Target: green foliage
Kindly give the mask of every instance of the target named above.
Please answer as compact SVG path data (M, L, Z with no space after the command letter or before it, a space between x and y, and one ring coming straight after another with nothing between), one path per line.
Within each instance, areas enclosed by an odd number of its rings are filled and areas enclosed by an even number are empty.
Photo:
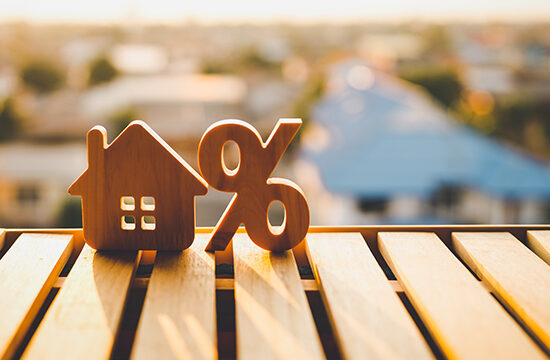
M9 98L0 103L0 141L4 141L11 140L17 137L20 131L23 119L18 113L13 100Z
M103 56L92 61L89 67L89 72L88 85L93 86L104 83L110 82L118 75L118 71L107 57Z
M296 146L292 144L298 144L302 135L310 122L312 108L314 104L318 102L325 92L326 82L325 76L321 73L314 73L304 86L302 93L298 97L293 107L293 116L303 119L303 124L297 135L297 139L291 143L291 147Z
M60 88L64 85L65 79L65 74L57 65L50 61L42 59L36 59L28 63L21 69L20 76L23 83L38 93L42 94L51 92Z
M259 52L257 48L253 47L245 50L241 53L239 57L237 66L245 70L252 69L256 69L264 71L279 71L281 67L281 63L276 61L271 61L264 56Z
M518 97L519 98L510 99L501 102L495 109L495 116L498 120L497 135L516 141L521 141L521 137L527 121L534 115L535 103L529 99Z
M204 74L224 74L231 73L234 71L233 70L230 65L226 62L210 60L206 60L201 64L200 68L200 72Z
M130 124L130 122L139 118L137 111L133 108L129 107L127 108L123 108L118 110L112 114L109 118L109 122L112 130L111 133L115 135L113 138L117 136Z
M520 95L511 95L504 98L497 99L491 112L484 114L477 114L463 105L465 101L461 102L461 106L457 107L458 113L461 119L468 125L479 131L516 145L534 154L545 157L550 157L550 101L543 98L539 99Z
M451 47L452 41L449 35L445 26L439 25L433 25L425 31L423 35L424 43L424 47L423 51L425 55L442 55L450 53L452 51Z
M271 73L278 72L280 73L282 64L277 61L271 61L261 54L256 47L244 48L240 53L235 53L234 56L222 59L206 59L201 65L200 72L206 74L218 74L241 73L245 73L251 71L259 71Z
M59 211L57 218L57 222L59 227L64 228L82 228L82 213L81 200L75 197L71 197L66 199L62 204Z
M517 143L528 149L549 151L550 149L532 149L534 140L533 136L544 137L544 147L548 147L550 136L550 101L541 99L537 100L532 98L518 97L514 97L498 103L494 112L495 117L498 121L496 135ZM541 129L538 133L534 134L529 130L534 128Z
M406 70L400 72L399 75L403 79L421 86L446 107L453 107L460 98L463 90L463 85L456 70L447 67L427 66L423 66L423 67Z
M311 114L312 106L321 98L324 93L325 89L325 78L322 74L318 73L313 75L305 85L303 90L294 105L294 115L303 119L304 123L309 120Z

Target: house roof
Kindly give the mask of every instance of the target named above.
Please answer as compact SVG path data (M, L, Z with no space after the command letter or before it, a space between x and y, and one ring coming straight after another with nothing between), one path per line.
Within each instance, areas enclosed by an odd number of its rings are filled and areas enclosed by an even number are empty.
M332 192L363 197L389 197L399 194L411 194L423 197L428 196L441 186L448 184L474 188L494 196L506 198L550 197L550 171L547 164L540 162L505 145L483 136L459 124L430 100L421 90L392 76L370 69L362 61L348 61L334 66L329 77L329 91L315 107L312 128L320 127L326 135L325 146L302 146L301 156L318 166L324 185ZM353 69L361 66L364 72L370 72L369 78L358 85L357 80L345 81Z
M152 141L164 150L160 153L165 153L168 159L172 161L174 166L179 167L192 178L194 186L191 186L190 193L202 195L206 193L208 186L205 180L158 135L143 121L137 120L131 123L104 151L117 151L117 149L124 151L139 143L146 141ZM72 194L79 194L82 192L80 189L81 184L85 182L90 167L70 186L69 191ZM92 131L97 128L102 132L104 137L106 134L105 128L100 127L95 127ZM132 133L132 136L126 136Z

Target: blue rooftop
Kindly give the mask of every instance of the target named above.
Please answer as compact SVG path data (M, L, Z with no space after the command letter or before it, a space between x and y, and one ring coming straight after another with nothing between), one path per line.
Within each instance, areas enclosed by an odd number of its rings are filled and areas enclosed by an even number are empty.
M369 69L362 61L348 61L334 66L329 75L328 91L320 102L315 106L311 126L329 135L324 147L309 146L305 140L301 155L318 167L324 184L330 192L362 197L391 197L398 194L409 194L426 197L443 185L456 185L478 189L493 196L505 198L523 198L550 197L550 169L547 165L505 145L483 136L459 124L437 105L420 89L395 77ZM360 78L351 78L350 74L356 75Z

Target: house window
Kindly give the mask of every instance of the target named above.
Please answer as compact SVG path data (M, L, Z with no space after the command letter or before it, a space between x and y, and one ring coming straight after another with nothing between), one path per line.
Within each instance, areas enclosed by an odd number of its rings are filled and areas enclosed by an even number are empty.
M128 196L124 196L122 197L121 198L121 209L124 211L134 211L135 209L135 201L134 197Z
M40 199L38 186L32 185L22 185L17 188L16 198L19 204L26 205L32 205L37 203Z
M145 197L141 197L141 210L146 211L154 211L155 209L155 198L153 197L147 196L143 196Z
M121 228L124 230L136 230L138 225L136 219L140 220L139 225L142 230L152 231L156 229L156 219L153 212L156 208L156 201L154 197L150 196L144 196L139 198L139 210L137 207L136 198L132 196L122 196L120 200L120 206L121 210L128 213L123 215L121 218Z
M124 230L135 230L136 228L136 221L134 216L128 215L124 215L121 219L121 228Z
M144 230L155 230L156 226L156 220L154 216L142 216L141 219L141 228Z

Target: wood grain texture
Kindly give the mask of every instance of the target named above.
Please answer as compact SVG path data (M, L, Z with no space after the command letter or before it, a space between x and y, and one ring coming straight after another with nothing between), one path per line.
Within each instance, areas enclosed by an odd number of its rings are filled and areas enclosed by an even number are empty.
M115 337L117 333L127 294L139 260L139 252L99 252L86 245L71 270L63 286L57 295L29 344L22 357L29 359L107 359L110 355Z
M366 244L360 233L326 233L324 234L307 234L306 239L306 247L309 259L316 278L343 357L347 359L429 359L433 358L418 329L391 286Z
M215 281L215 286L216 290L234 290L234 278L216 278ZM301 279L302 285L305 291L318 291L318 287L316 281L313 279ZM149 278L138 277L134 279L133 286L135 288L139 288L144 289L148 288L149 282ZM390 285L394 291L399 292L403 291L397 281L389 281ZM54 286L59 288L63 286L64 278L58 278Z
M484 281L507 307L513 313L530 329L533 335L538 338L548 351L550 351L550 267L518 240L509 233L453 233L453 244L458 254L475 273L478 277Z
M311 225L307 233L333 232L360 232L364 237L366 241L376 258L380 260L381 256L377 250L377 236L378 232L434 232L445 244L451 244L451 233L457 231L503 231L510 232L519 239L523 241L526 236L526 231L531 230L550 230L550 225L516 224L499 225L491 224L480 225L365 225L343 226L321 226ZM12 243L14 238L25 232L74 234L75 248L78 253L81 249L80 244L84 243L83 236L83 231L80 229L64 229L39 228L35 229L6 229L6 237L4 249ZM308 262L305 252L305 248L304 241L292 249L298 266L306 266ZM225 251L216 251L216 258L217 264L233 264L232 246L228 246ZM142 254L142 263L152 264L154 256L148 256L148 254L154 255L151 251L147 251ZM195 227L195 233L212 233L213 227ZM239 228L236 232L245 232L245 228Z
M83 210L83 227L85 240L92 248L107 250L182 250L190 246L194 239L195 225L195 196L207 194L207 184L194 169L190 166L143 121L134 121L107 147L107 134L105 128L98 126L90 130L87 137L88 149L88 168L69 188L69 194L82 196ZM123 225L122 221L125 216L133 217L134 225ZM154 206L141 203L148 198L154 198ZM133 198L133 204L123 204L123 197ZM155 219L155 229L145 222Z
M25 335L33 320L72 252L72 235L22 234L0 261L0 310L0 359L9 359Z
M280 119L265 144L256 129L246 122L238 120L223 120L215 123L207 129L200 141L198 152L199 168L206 181L217 190L236 193L215 228L206 250L212 251L225 249L240 225L244 223L248 234L255 244L265 249L275 251L284 251L292 248L302 241L309 226L309 211L305 195L297 185L287 179L269 178L286 149L302 124L301 119ZM223 159L223 146L228 141L234 141L239 148L239 163L236 169L228 170ZM273 201L280 201L285 209L285 218L282 227L275 229L268 222L268 208Z
M132 359L217 359L215 289L215 263L214 254L203 251L209 239L209 234L198 234L192 246L183 252L158 252L149 285L134 344Z
M448 249L434 233L398 233L380 232L378 238L381 252L402 285L407 295L426 326L442 350L449 358L472 359L540 359L545 358L543 353L520 327Z
M550 231L541 230L539 231L527 231L527 244L531 250L532 250L550 266Z
M299 276L297 267L291 251L276 253L264 250L254 245L247 235L239 233L233 237L234 258L237 355L238 359L323 359L324 355L314 322Z

